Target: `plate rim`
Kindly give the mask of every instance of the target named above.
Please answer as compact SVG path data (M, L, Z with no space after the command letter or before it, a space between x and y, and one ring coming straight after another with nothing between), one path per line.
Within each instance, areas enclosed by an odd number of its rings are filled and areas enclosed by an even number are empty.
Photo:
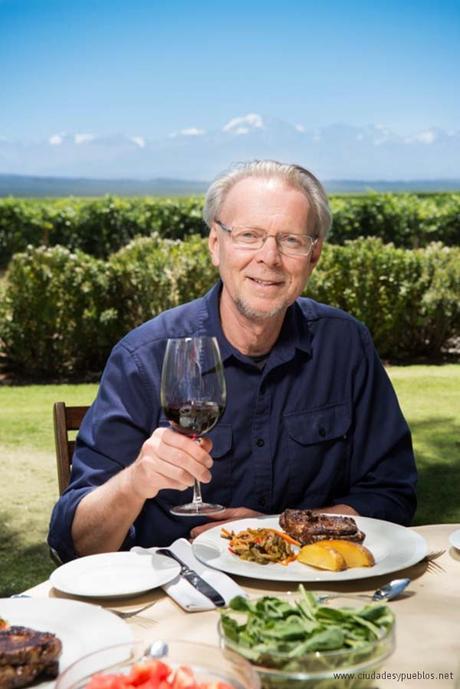
M145 557L144 553L140 555L133 551L116 551L105 553L98 553L73 559L56 568L50 575L49 579L52 586L63 593L84 598L111 599L133 597L162 586L177 577L180 571L180 565L169 560L171 567L163 572L171 571L162 581L146 587L126 588L116 593L90 593L70 584L63 583L60 581L64 569L68 570L78 566L83 561L108 559L109 558L121 559L121 556L131 559L134 557ZM163 557L154 553L146 553L152 557Z
M428 552L427 540L420 534L405 526L384 520L359 515L353 516L360 528L369 521L375 524L389 525L410 535L409 537L414 543L414 555L398 567L391 566L377 572L372 571L373 568L355 568L337 572L318 570L316 577L314 569L309 569L305 572L311 576L301 577L291 574L286 566L286 576L270 574L270 570L266 571L263 565L259 565L259 569L253 572L234 571L240 567L234 568L225 568L217 567L204 558L200 557L199 550L199 545L206 545L206 538L220 530L221 526L216 526L200 534L192 543L192 549L195 556L205 565L231 575L266 581L312 583L317 584L335 582L339 583L364 579L381 576L408 568L420 561ZM248 517L226 523L227 528L238 528L238 523L241 530L249 526L242 526L240 522L262 522L268 520L279 519L279 514L273 515L263 515L259 517ZM324 514L330 514L334 516L349 516L351 515L324 512Z

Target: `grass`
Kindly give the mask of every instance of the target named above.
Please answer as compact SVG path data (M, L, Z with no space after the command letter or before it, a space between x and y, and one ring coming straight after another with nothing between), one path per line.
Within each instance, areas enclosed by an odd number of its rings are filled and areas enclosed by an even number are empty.
M51 509L58 496L57 479L55 464L52 406L55 401L65 401L69 404L89 404L95 397L97 385L41 385L37 386L0 387L0 454L1 470L0 493L0 597L23 590L47 578L53 568L46 543L46 537Z
M1 470L0 493L0 597L21 591L47 578L53 567L45 544L50 511L58 495L51 410L54 401L62 400L69 404L89 404L95 397L97 385L53 385L0 387L0 454ZM416 524L439 522L460 522L460 505L458 501L458 490L460 486L460 364L456 365L392 367L388 370L397 392L403 410L412 428L419 472L419 506L415 520Z
M419 473L418 496L418 509L414 520L415 524L460 522L460 504L458 500L458 493L460 486L460 363L435 366L422 366L390 367L388 371L398 395L400 403L411 428Z

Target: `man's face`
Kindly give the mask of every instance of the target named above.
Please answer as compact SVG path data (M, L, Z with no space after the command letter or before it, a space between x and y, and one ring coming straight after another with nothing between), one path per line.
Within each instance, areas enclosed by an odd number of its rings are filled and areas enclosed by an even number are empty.
M213 264L218 267L224 285L221 305L236 309L242 316L258 321L283 316L286 310L302 292L320 256L322 242L317 242L309 256L287 256L280 253L274 238L269 236L260 250L242 248L234 245L231 236L215 224L210 232L209 243ZM309 204L305 196L299 191L277 178L268 179L249 177L238 182L229 192L221 208L218 220L228 226L253 227L261 228L274 235L285 232L308 234Z

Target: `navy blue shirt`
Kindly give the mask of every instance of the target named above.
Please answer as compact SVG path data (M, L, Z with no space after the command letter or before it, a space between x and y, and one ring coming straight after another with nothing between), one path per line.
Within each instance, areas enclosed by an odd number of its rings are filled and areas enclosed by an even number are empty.
M365 326L343 311L300 297L287 311L281 333L263 366L233 348L223 334L219 314L220 282L202 298L162 313L131 332L114 347L105 369L96 400L85 417L77 439L70 484L53 510L48 541L65 561L75 557L70 530L76 506L85 495L135 460L144 442L158 426L169 426L160 406L160 376L167 339L197 335L216 335L220 346L227 385L227 404L222 418L209 434L213 442L212 483L202 485L203 499L230 507L247 507L272 515L288 508L310 508L346 503L363 515L409 525L415 510L416 472L410 434L393 389ZM147 500L122 547L167 545L207 519L187 519L171 515L168 508L192 498L191 491L161 490L155 498Z

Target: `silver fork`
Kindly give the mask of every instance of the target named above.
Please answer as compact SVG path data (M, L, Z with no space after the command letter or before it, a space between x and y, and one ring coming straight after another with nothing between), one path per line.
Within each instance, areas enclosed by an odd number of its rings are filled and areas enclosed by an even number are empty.
M140 608L134 610L126 611L109 608L105 609L115 614L122 619L128 619L135 616L139 614L145 610L155 605L157 601L153 601L148 603Z
M425 556L421 561L423 563L427 563L427 571L433 573L438 573L445 572L444 567L435 560L445 553L445 548L437 551L433 551Z

